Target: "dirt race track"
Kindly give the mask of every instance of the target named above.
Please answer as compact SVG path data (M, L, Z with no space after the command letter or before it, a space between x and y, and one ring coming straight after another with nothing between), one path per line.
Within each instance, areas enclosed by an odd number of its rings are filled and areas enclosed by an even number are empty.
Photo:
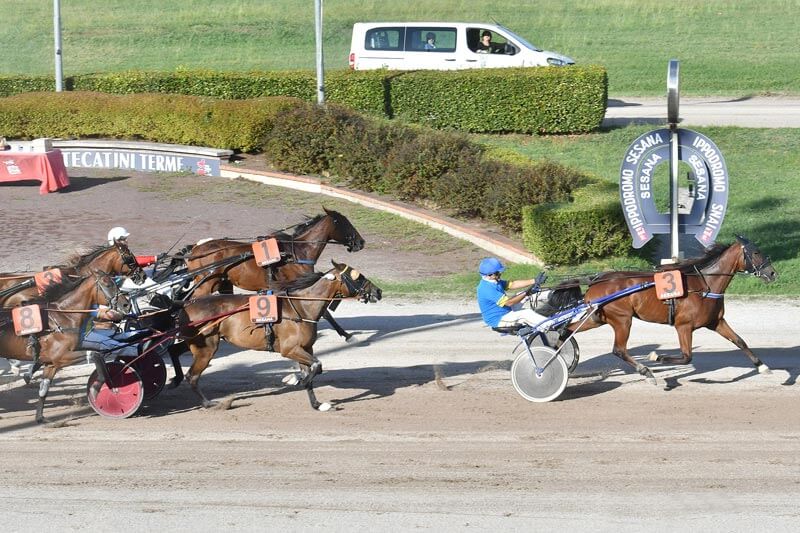
M203 410L187 385L164 391L130 420L99 418L86 403L87 364L66 369L52 388L45 413L50 423L38 426L32 419L36 391L0 367L0 510L5 531L63 531L100 525L105 530L136 527L203 531L323 528L338 531L434 529L438 530L733 531L796 531L800 525L800 405L796 383L800 365L796 325L800 316L799 302L728 300L727 319L774 371L760 376L738 349L711 331L696 332L694 364L684 367L651 364L660 383L656 388L625 369L609 353L612 337L609 327L580 334L581 361L558 401L531 404L516 394L509 377L513 340L485 329L470 298L441 301L399 301L386 293L383 301L367 306L346 301L336 313L361 342L346 344L325 325L315 349L326 371L316 382L319 399L333 403L330 413L313 412L303 392L287 388L280 381L293 367L275 354L223 349L200 381L209 397L227 399L227 409ZM64 256L47 243L98 242L110 226L107 211L119 213L115 222L133 226L132 246L144 240L156 250L168 247L181 220L179 200L157 200L132 187L137 177L122 181L101 181L68 194L39 198L35 188L1 187L4 232L0 239L3 269L43 264ZM420 261L369 245L381 236L366 236L367 249L346 259L369 275L389 280L396 265L420 265ZM636 322L629 346L642 361L649 353L676 354L677 338L672 328ZM247 209L230 205L226 214L210 209L191 231L213 230L220 217L236 221ZM36 224L9 223L11 209L16 213L33 210L40 216ZM469 248L450 253L450 260L473 261L482 254ZM442 268L445 258L430 257L426 268ZM73 224L54 224L53 208Z

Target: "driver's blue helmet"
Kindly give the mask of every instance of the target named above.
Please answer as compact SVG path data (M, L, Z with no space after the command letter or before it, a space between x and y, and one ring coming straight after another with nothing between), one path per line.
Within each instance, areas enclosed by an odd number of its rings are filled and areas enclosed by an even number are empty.
M493 274L497 272L503 272L505 269L504 265L495 257L489 257L484 259L480 262L479 269L479 274L487 276Z

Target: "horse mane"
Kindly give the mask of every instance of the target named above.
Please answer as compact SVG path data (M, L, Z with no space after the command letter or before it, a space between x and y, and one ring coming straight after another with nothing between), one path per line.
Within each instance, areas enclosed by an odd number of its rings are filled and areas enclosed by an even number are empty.
M312 271L301 276L294 280L284 282L272 281L270 284L271 289L278 291L295 291L305 289L313 285L323 277L324 273Z
M706 249L704 256L686 259L675 263L662 265L656 268L656 272L668 270L673 270L677 269L683 272L696 269L700 270L715 262L730 245L718 243Z
M73 290L84 281L87 277L75 276L64 276L61 282L59 283L49 285L42 294L41 298L46 301L53 301L61 298Z
M63 266L77 269L87 265L99 255L112 247L108 245L99 245L82 254L77 253L69 257L66 264Z

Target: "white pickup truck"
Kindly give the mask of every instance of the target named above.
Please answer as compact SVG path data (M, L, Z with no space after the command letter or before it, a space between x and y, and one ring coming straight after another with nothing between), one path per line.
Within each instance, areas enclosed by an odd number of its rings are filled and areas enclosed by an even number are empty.
M384 68L394 70L456 70L474 68L489 68L543 66L561 66L575 64L572 59L561 54L540 49L512 31L500 25L483 23L421 22L374 22L354 24L349 57L350 68L357 70L367 70Z

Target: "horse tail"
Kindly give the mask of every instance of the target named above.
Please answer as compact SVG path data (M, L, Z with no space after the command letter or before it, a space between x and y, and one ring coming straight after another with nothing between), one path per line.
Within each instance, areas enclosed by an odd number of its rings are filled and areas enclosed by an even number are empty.
M553 289L548 299L548 304L557 310L561 310L573 307L579 304L583 301L583 294L581 290L580 284L578 279L566 280L560 283Z

